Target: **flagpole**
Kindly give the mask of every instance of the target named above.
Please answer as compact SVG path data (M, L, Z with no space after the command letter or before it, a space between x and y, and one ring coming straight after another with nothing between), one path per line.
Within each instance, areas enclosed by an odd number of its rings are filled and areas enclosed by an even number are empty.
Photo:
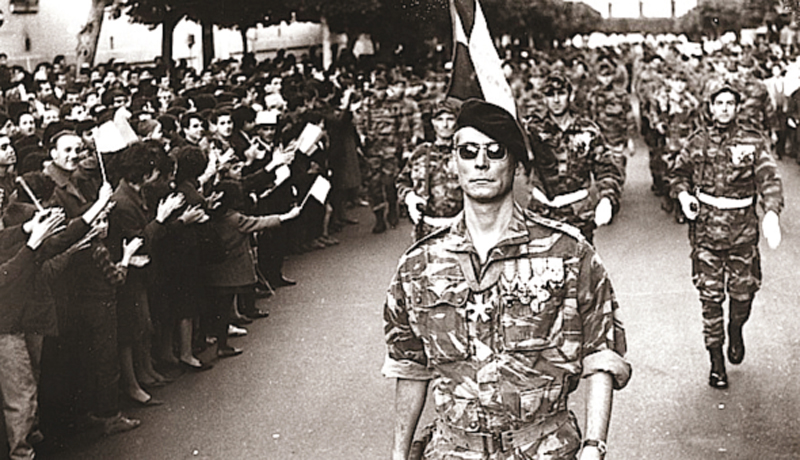
M103 182L108 182L108 180L102 156L102 154L98 150L97 155L97 160L101 171L101 175L103 180Z
M42 205L38 199L30 188L25 180L20 175L14 180L21 185L23 189L32 201L35 206L39 212L45 211Z

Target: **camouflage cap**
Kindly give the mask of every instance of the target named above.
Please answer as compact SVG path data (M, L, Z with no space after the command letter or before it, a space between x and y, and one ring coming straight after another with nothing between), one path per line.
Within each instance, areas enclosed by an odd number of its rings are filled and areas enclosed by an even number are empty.
M711 102L718 95L723 92L731 92L739 103L741 100L741 93L734 83L724 78L710 79L706 86L706 101Z
M447 98L436 102L432 109L431 114L432 118L436 118L443 113L449 113L457 117L459 110L459 106L457 101L451 98Z
M570 80L560 69L549 73L546 77L542 85L542 92L546 94L549 93L560 92L565 90L568 92L572 92L572 85Z

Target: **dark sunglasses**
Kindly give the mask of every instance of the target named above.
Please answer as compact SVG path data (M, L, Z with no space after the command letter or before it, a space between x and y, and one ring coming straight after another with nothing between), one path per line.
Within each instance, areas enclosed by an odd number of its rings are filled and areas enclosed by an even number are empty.
M468 143L456 147L456 150L460 158L467 160L473 160L477 157L481 150L485 150L487 158L491 160L500 160L504 159L507 153L506 147L499 143L479 144Z

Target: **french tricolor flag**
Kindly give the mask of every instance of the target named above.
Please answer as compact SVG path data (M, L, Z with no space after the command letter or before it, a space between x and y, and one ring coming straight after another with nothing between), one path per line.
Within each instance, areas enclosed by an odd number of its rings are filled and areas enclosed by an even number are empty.
M478 0L450 0L450 8L453 25L454 41L455 40L453 73L447 96L463 101L474 98L490 102L503 108L517 119L516 106L511 89L502 70L502 62L493 43L483 11Z

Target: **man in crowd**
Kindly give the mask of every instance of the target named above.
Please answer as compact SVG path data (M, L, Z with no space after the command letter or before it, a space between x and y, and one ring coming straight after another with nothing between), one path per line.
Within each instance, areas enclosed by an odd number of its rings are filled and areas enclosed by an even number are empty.
M581 460L600 459L605 453L613 390L626 386L631 368L624 359L625 347L624 331L615 316L617 305L608 276L593 249L576 229L523 210L513 199L514 172L529 165L524 135L511 115L500 107L472 99L464 104L457 120L455 151L459 181L464 194L464 210L454 223L412 246L401 259L388 293L384 312L385 334L388 352L382 373L396 380L396 415L392 459L406 460L431 380L437 415L432 437L424 453L424 459L574 459L582 447ZM587 379L588 391L586 435L582 438L575 417L568 409L567 396L576 389L581 378Z
M710 82L706 101L711 117L712 125L695 133L677 158L672 174L671 195L679 200L683 212L691 222L689 234L692 251L693 281L699 292L703 313L703 334L711 362L709 385L715 388L727 388L728 382L722 348L725 341L724 322L722 305L726 298L726 290L730 299L728 331L728 362L739 365L746 355L741 329L750 316L754 296L761 286L760 254L758 249L759 231L756 204L760 202L763 212L762 228L770 248L777 248L781 238L779 215L783 206L782 185L766 139L745 121L737 118L743 100L740 91L724 79Z
M534 119L527 125L536 154L533 162L532 195L528 208L541 215L573 225L579 228L588 241L592 242L596 227L610 223L614 211L618 208L625 176L625 163L621 153L612 151L606 144L600 129L595 123L573 112L571 108L573 89L569 80L559 71L555 71L546 78L543 89L548 110L544 118ZM596 192L591 189L593 179L596 185Z
M462 193L459 185L455 167L455 159L452 153L453 140L457 111L455 101L442 100L434 106L431 121L435 135L434 143L427 142L420 145L415 149L397 180L398 198L408 207L408 214L415 225L414 239L418 240L427 235L437 227L445 225L457 214L461 211L463 204Z

